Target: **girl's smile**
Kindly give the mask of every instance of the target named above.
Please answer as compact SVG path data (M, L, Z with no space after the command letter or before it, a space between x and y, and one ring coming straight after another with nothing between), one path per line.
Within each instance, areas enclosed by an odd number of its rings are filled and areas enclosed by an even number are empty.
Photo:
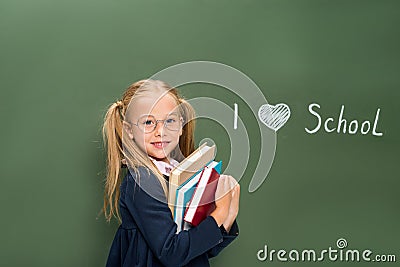
M171 141L165 141L161 142L151 142L152 145L157 149L162 149L166 147L170 142Z

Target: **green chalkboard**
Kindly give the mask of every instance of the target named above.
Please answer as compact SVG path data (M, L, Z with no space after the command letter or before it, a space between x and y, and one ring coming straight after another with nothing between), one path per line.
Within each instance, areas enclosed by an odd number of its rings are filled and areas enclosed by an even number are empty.
M225 114L199 118L196 133L196 144L206 138L212 139L218 146L217 158L223 160L225 171L235 148L245 146L249 154L248 164L242 169L234 168L231 174L241 181L241 200L238 221L241 235L212 261L211 266L283 266L289 263L298 266L376 266L372 261L392 261L386 265L395 266L400 260L399 248L400 224L399 138L400 58L400 2L393 0L358 0L336 1L319 0L199 1L123 0L51 1L3 0L0 4L0 50L1 152L0 206L2 212L0 226L0 266L104 266L118 224L116 220L108 224L100 213L105 175L105 155L101 134L102 120L108 105L119 99L127 86L135 81L150 77L166 68L187 62L206 61L222 64L245 75L256 87L251 87L197 82L179 86L186 99L203 98L202 106L217 100L228 109ZM283 103L290 109L290 116L283 127L273 130L261 121L256 111L268 103L271 109ZM352 253L360 253L358 262L345 259ZM228 83L239 76L228 75L224 79ZM260 183L249 191L253 178ZM246 131L233 142L228 138ZM236 166L244 165L244 161L230 163ZM213 78L222 78L218 71ZM311 250L316 252L315 263ZM256 172L263 167L265 173Z

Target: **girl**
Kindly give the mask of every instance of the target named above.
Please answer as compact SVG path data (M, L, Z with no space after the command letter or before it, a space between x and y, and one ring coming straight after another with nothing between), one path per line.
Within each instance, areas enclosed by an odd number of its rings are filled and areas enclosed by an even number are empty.
M121 100L111 105L106 113L103 129L103 135L107 150L107 177L105 187L103 211L108 223L114 215L121 223L116 233L108 255L107 267L130 266L209 266L209 258L215 256L238 236L238 227L235 219L238 213L240 188L235 179L226 175L221 175L218 183L216 195L216 209L196 227L176 233L177 226L174 221L167 202L169 172L178 162L194 151L194 111L190 104L180 97L176 89L161 81L149 80L141 80L128 87ZM121 167L129 167L125 175L121 174Z

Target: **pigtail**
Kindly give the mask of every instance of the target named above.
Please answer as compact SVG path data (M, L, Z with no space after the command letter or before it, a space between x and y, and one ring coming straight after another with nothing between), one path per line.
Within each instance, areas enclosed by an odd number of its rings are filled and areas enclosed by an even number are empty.
M119 195L120 195L119 187L121 183L121 163L123 159L122 138L122 119L121 110L123 106L122 101L118 101L110 106L105 116L102 132L104 144L107 152L107 173L105 185L103 211L108 222L109 222L114 215L120 220L120 216L118 206Z
M194 140L193 135L194 137L195 123L195 112L193 108L187 101L182 98L179 98L180 106L182 110L182 113L184 121L184 126L182 130L182 134L179 141L179 146L182 153L185 158L191 154L195 149L194 148Z

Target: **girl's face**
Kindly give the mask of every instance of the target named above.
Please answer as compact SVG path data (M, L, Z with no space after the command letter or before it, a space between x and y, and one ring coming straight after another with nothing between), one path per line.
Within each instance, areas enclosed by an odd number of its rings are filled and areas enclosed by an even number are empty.
M182 122L180 121L181 117L178 112L178 107L175 98L169 94L166 94L161 97L157 96L144 96L137 99L133 105L130 117L128 121L131 124L128 130L129 138L133 139L140 149L141 149L150 156L162 161L169 162L169 155L179 143L179 138L182 134Z

